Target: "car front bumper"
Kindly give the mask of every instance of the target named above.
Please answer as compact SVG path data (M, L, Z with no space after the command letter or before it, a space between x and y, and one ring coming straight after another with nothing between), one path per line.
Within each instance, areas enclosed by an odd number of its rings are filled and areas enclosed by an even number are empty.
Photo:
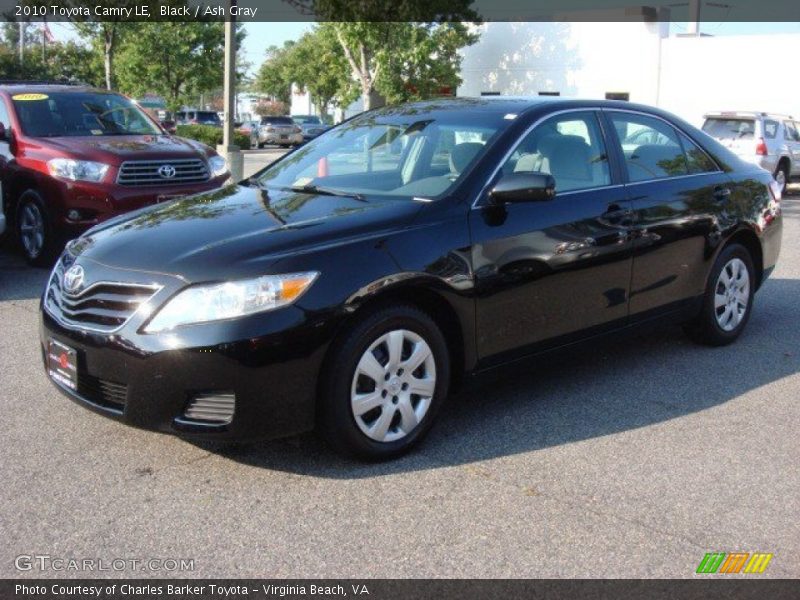
M74 350L77 358L77 391L51 379L57 389L72 400L96 412L133 426L193 438L245 441L281 437L313 429L318 373L328 344L323 327L307 323L304 311L292 306L252 318L187 327L174 333L143 334L136 318L114 334L89 331L68 325L43 307L40 311L40 344L46 373L49 340L53 340ZM185 412L194 397L220 394L235 395L235 407L232 420L224 425L185 418Z

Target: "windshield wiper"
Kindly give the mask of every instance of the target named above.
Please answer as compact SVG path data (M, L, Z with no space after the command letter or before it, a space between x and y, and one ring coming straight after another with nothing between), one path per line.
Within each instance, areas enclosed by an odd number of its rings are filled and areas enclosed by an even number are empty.
M295 186L288 188L292 191L306 193L353 198L358 201L367 202L366 198L362 195L357 193L338 190L322 186L310 185L303 186Z

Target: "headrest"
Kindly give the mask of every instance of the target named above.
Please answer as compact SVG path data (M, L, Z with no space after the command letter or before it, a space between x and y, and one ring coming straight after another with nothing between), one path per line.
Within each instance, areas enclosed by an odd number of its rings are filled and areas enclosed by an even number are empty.
M484 146L482 143L474 142L467 142L458 144L452 148L450 155L450 169L453 173L457 174L461 173Z

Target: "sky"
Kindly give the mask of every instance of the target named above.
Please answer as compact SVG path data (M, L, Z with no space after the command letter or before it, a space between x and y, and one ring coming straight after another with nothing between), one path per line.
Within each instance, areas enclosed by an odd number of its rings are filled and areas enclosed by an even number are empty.
M247 32L244 44L244 57L251 65L251 73L254 74L263 61L266 49L271 45L281 46L285 41L298 38L313 27L313 22L259 22L257 23L246 23L244 27ZM766 23L722 22L706 22L701 24L701 32L713 35L744 35L759 34L800 33L800 22ZM50 27L57 40L61 41L77 39L68 23L51 23ZM687 31L686 23L672 23L671 33L681 33Z

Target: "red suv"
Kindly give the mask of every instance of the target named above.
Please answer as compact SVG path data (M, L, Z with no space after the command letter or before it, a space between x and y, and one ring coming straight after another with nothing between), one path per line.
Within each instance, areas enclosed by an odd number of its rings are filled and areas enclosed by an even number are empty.
M170 135L132 101L118 93L78 86L0 83L0 187L2 194L2 208L10 228L15 232L30 263L41 265L49 263L65 242L92 226L113 216L163 201L220 187L230 177L224 159L204 144Z

